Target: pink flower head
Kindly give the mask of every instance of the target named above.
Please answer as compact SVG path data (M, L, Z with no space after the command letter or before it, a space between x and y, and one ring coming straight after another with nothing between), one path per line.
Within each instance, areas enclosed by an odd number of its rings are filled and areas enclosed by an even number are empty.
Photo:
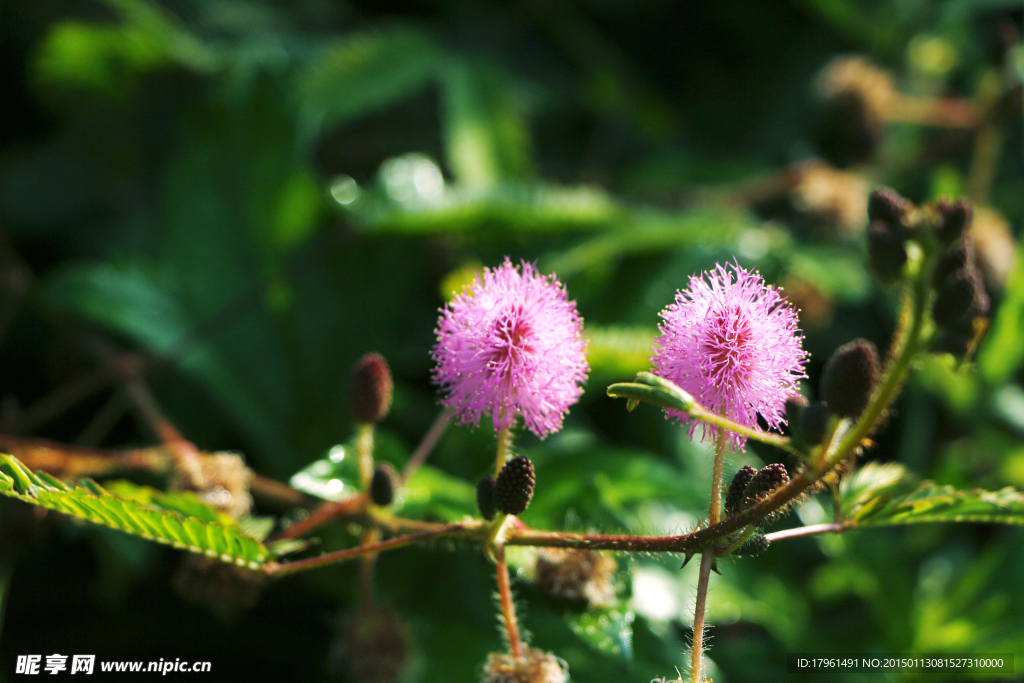
M673 381L696 398L704 407L749 427L756 427L758 414L774 430L784 424L785 399L797 391L796 382L805 376L803 369L807 354L801 347L802 335L797 326L797 314L776 289L767 285L759 274L746 271L736 263L727 268L718 264L713 271L690 277L689 288L677 292L675 302L661 312L660 336L654 340L654 374ZM702 422L702 440L718 435L715 427ZM732 433L730 437L735 448L742 448L747 439ZM689 419L685 413L669 410L668 414L682 421ZM688 430L692 438L698 423L692 421Z
M478 425L484 412L492 416L496 430L511 427L517 415L522 415L527 427L541 438L560 429L568 407L578 401L589 368L585 356L586 342L581 338L582 322L574 302L568 300L564 287L554 276L541 276L533 264L522 262L522 271L506 257L505 263L494 269L488 269L442 310L436 333L438 339L432 353L436 365L432 378L444 393L443 403L456 409L458 419L464 424Z

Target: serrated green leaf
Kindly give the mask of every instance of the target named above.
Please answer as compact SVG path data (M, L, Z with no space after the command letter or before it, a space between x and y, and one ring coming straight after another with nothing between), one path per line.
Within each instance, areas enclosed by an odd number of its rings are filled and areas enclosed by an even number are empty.
M177 493L168 494L123 482L116 482L116 489L131 496L124 498L114 495L90 480L74 485L59 481L48 475L27 470L14 456L0 454L0 494L57 511L72 517L103 525L120 531L255 569L268 560L270 553L262 543L245 535L233 520L221 523L222 515L211 509L200 510L201 502L188 495ZM200 512L206 519L185 515L165 507L162 503Z
M843 516L849 519L855 519L867 508L877 507L877 501L884 495L891 498L892 491L902 486L905 489L914 485L906 482L907 472L902 465L895 463L868 463L854 473L844 477L840 486L841 509Z
M957 490L950 486L937 486L931 482L926 482L913 492L889 499L886 503L860 515L856 521L856 526L872 526L938 522L970 522L1024 524L1024 493L1009 487L996 491L988 491L977 489Z
M233 525L237 523L234 519L212 507L191 491L177 491L165 492L132 483L126 480L105 481L104 490L118 497L135 501L143 505L177 513L184 517L194 517L204 522L212 522L224 525Z
M268 517L247 516L238 520L238 525L241 531L241 533L261 542L268 536L273 529L276 522L273 517Z
M632 627L634 619L634 612L623 605L618 605L612 608L592 609L582 613L569 616L567 621L572 631L591 647L603 653L623 660L628 663L633 660Z

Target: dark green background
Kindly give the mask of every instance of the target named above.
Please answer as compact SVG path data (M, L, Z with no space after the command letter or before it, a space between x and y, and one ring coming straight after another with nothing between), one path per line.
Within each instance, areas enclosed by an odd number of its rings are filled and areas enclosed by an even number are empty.
M203 450L241 450L255 471L284 480L353 434L345 408L350 367L365 351L382 351L396 373L396 404L383 426L384 457L401 465L437 413L428 355L450 273L523 257L561 276L593 334L589 387L561 433L542 443L524 433L518 446L536 462L539 489L525 520L534 527L661 533L686 529L706 510L709 453L648 407L629 414L603 388L642 369L658 312L692 273L735 258L775 283L802 281L826 301L827 316L805 327L811 389L832 349L858 335L885 347L894 327L895 297L865 271L863 239L801 214L785 196L750 206L740 189L786 165L831 152L815 133L822 109L814 94L814 76L836 55L861 53L891 72L904 93L974 98L994 79L1010 92L996 124L1003 140L989 200L1018 234L1024 216L1019 49L1005 56L1000 36L1019 32L1023 12L1017 0L965 0L946 3L850 0L671 2L664 0L360 2L298 1L45 2L6 0L0 7L0 385L4 430L14 431L22 409L96 366L86 341L96 334L162 361L148 377L167 414ZM785 671L785 652L1016 652L1024 668L1024 538L1016 527L961 525L873 531L779 543L762 556L728 562L710 594L716 682L796 680ZM7 535L0 552L8 565L18 548L0 646L0 680L12 680L16 654L95 654L104 659L200 659L213 661L213 680L326 680L340 617L353 607L355 566L325 569L274 584L252 612L227 625L177 597L168 585L179 553L63 521L30 542ZM1009 311L985 372L956 375L935 358L919 367L866 459L901 462L921 477L959 486L1024 487L1024 400L1019 349L1024 348L1024 277L1004 290L990 282L995 303ZM473 549L435 547L398 550L380 560L380 592L407 621L415 643L409 681L472 681L487 653L500 649L490 565ZM679 573L677 558L619 557L624 600L632 577L671 585L680 605L673 619L635 618L633 662L599 651L568 625L585 618L522 581L517 588L534 645L565 658L579 683L672 677L686 659L694 568ZM967 190L975 138L961 130L892 125L873 159L855 170L918 201ZM461 427L449 430L433 458L438 484L418 510L433 517L473 508L469 488L493 463L493 434ZM386 190L383 162L414 152L432 160L446 181L443 198L397 201ZM106 388L27 431L34 436L74 443L113 396ZM155 437L128 412L100 437L102 447L148 445ZM931 73L912 57L927 39L956 57L951 68ZM359 200L341 206L329 191L343 174L360 185ZM755 447L730 462L730 469L783 457ZM339 530L324 533L325 549L354 542ZM25 510L3 504L4 524ZM846 673L827 680L870 680L871 675Z

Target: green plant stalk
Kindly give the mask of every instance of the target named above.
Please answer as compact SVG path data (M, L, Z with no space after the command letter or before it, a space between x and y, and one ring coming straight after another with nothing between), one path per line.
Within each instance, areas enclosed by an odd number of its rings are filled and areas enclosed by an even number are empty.
M693 683L703 683L703 647L706 600L712 568L715 560L715 553L706 552L702 554L699 572L693 624L693 639L691 653L691 678ZM728 431L720 427L718 431L715 447L709 520L711 525L718 524L721 516L721 488Z
M826 471L842 461L858 447L864 438L868 437L878 424L905 379L911 364L921 344L923 332L928 320L927 309L929 298L928 280L931 276L931 267L922 267L912 282L907 285L901 315L901 323L894 340L889 362L882 379L872 395L868 405L850 430L843 435L835 449L827 455L825 462ZM930 261L921 265L930 266Z
M716 557L724 557L731 554L748 540L756 531L756 526L750 525L743 530L738 537L726 546L715 553Z
M370 489L374 466L373 456L374 440L374 425L367 423L360 423L357 427L356 446L360 478L360 483L362 491L368 494Z
M509 428L502 428L497 435L497 445L496 452L495 473L494 475L496 479L507 461L511 443L511 436Z

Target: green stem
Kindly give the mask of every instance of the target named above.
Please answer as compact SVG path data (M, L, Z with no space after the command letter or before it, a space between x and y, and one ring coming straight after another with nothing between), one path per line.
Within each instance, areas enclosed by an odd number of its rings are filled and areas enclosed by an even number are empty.
M495 479L497 477L507 461L510 448L511 437L509 428L504 428L499 431L497 438L496 459L495 466Z
M369 492L373 474L374 425L367 423L362 423L357 426L357 434L356 445L360 477L361 489L365 492Z
M689 414L693 419L710 423L720 428L719 432L725 430L731 431L751 439L786 450L802 457L803 453L792 445L791 440L787 437L748 427L733 421L723 415L716 414L708 411L701 406L695 405Z
M905 295L901 325L893 341L893 346L890 356L891 360L881 381L872 396L867 407L850 430L843 435L838 444L827 457L825 463L826 471L846 458L875 428L902 384L920 344L923 331L927 322L928 283L932 269L923 267L923 272L918 273L914 282L908 284L908 290Z
M715 553L716 557L724 557L731 554L748 540L756 531L756 526L750 525L743 530L738 537L723 548L719 550Z

